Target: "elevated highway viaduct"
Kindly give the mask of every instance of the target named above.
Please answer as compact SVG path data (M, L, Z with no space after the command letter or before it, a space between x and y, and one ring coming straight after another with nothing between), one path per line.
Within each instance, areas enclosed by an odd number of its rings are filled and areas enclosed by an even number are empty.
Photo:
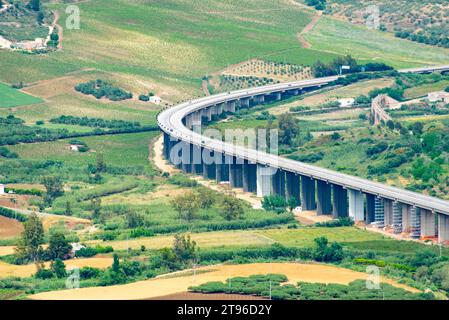
M241 188L248 192L254 192L260 197L274 194L289 198L294 197L298 199L305 210L316 210L319 215L331 215L335 218L342 217L350 217L356 222L374 223L379 227L390 226L397 233L408 232L414 238L429 238L438 237L438 242L445 243L449 242L449 201L405 190L285 158L259 150L234 144L202 135L197 128L211 120L231 114L242 108L247 108L270 101L276 101L300 94L304 91L318 88L338 79L338 76L264 86L219 94L185 102L161 111L158 116L158 124L164 135L164 157L187 173L197 174L221 182L228 181L232 187ZM436 70L440 72L449 70L449 66L443 68L429 67L430 72ZM400 72L426 72L422 67L417 70L403 70Z

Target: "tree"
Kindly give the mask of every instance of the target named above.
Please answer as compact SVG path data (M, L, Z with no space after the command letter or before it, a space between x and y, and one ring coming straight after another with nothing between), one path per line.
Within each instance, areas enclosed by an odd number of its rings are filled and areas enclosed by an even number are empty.
M172 249L177 259L184 264L193 261L197 258L197 245L195 241L192 241L190 235L182 234L178 234L174 236L173 249Z
M240 218L244 213L244 209L242 203L235 197L227 195L225 195L222 200L221 203L221 213L224 218L229 221L232 220Z
M394 130L395 126L394 122L392 120L388 120L386 123L386 125L390 130Z
M262 201L262 206L264 210L270 211L274 211L278 213L280 213L284 212L287 206L287 202L286 202L285 198L277 195L271 195L269 196L265 196Z
M30 0L29 5L29 6L32 10L37 12L40 11L41 7L41 5L40 0Z
M216 196L215 192L207 188L199 188L196 195L196 199L198 202L199 207L203 209L208 209L214 205L216 201Z
M49 241L49 245L47 249L47 254L48 258L52 260L59 259L65 259L66 257L70 252L72 248L72 247L68 241L63 233L59 232L56 232L52 234L51 233Z
M287 202L287 205L290 211L293 211L296 207L300 205L300 200L298 198L294 197L290 197Z
M44 22L44 17L45 17L43 12L41 11L39 11L36 17L36 20L39 25L42 25Z
M313 239L316 245L314 252L314 257L316 261L330 262L334 262L342 260L344 256L342 247L338 242L334 242L328 247L328 240L325 236Z
M106 169L106 164L104 160L103 154L99 153L96 158L96 171L99 172L104 172Z
M335 132L331 135L331 139L335 141L340 140L341 138L341 134L337 132Z
M111 267L111 269L113 272L118 273L120 270L120 263L118 255L114 253L113 258L113 263Z
M21 259L34 261L34 262L38 263L41 259L43 251L41 246L44 242L44 231L43 226L41 221L35 213L32 213L24 224L24 230L22 233L21 238L16 250L17 253Z
M140 214L136 212L130 211L129 210L126 214L126 219L128 228L134 228L141 227L145 225L145 217Z
M97 219L100 217L101 211L101 198L95 198L91 200L91 208L93 212L92 217L93 219Z
M61 180L60 177L54 176L48 176L44 177L42 182L44 186L46 189L45 199L44 200L46 204L51 205L51 204L55 198L60 196L64 193L63 189L63 185Z
M71 216L73 213L71 206L71 204L69 200L67 200L66 203L65 214L69 216Z
M196 195L190 192L183 195L177 196L171 201L171 205L179 214L180 218L185 220L189 222L194 219L195 215L199 208L199 204L196 198Z
M299 131L299 126L296 121L291 114L285 114L285 113L280 115L278 119L279 123L279 131L280 129L279 136L280 142L281 144L292 145L293 139L299 134L300 130Z
M57 259L51 263L51 269L54 274L57 278L63 278L67 276L66 269L64 262L60 259Z

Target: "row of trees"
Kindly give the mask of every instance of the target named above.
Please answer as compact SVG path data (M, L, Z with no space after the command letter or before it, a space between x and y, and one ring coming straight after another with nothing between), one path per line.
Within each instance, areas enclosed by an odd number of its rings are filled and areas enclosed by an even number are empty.
M48 247L44 250L42 246L44 243L44 229L41 221L35 213L32 213L24 223L23 222L24 229L15 252L17 256L16 262L22 264L29 262L35 262L39 269L42 268L41 263L46 260L67 259L72 248L64 234L57 232L50 234L49 243Z
M221 214L225 220L229 221L241 218L245 212L242 203L235 196L229 195L224 195L219 202L215 192L205 188L200 188L195 192L190 192L183 195L180 195L171 200L171 205L178 213L180 218L188 222L192 221L195 217L198 210L203 209L209 209L213 206L218 203Z
M323 77L336 75L340 73L342 66L348 66L350 70L345 70L345 73L371 72L375 72L393 70L393 68L383 63L368 63L364 65L359 65L355 59L351 55L341 57L337 57L328 63L324 63L318 60L313 67L313 70L316 77Z
M141 124L138 122L132 122L121 120L107 120L99 118L78 117L74 116L67 115L63 115L56 118L50 120L51 123L61 124L76 125L92 127L107 128L130 128L141 127Z

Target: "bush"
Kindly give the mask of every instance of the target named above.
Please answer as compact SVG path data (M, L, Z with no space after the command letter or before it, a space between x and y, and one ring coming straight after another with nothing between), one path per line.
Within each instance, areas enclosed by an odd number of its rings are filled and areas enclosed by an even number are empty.
M105 97L113 101L117 101L124 100L132 98L132 94L123 90L123 89L113 86L108 82L98 79L97 80L93 80L86 83L82 83L75 86L75 90L84 94L88 95L92 95L99 99Z
M94 256L98 254L101 254L110 253L114 251L112 247L113 246L104 246L106 247L101 246L98 246L94 247L89 247L83 248L77 251L75 255L77 257L86 257L86 258Z
M140 94L142 95L139 95L138 99L141 101L145 101L146 102L150 100L150 98L146 95Z
M79 272L80 272L80 278L84 280L88 279L97 278L100 276L101 272L101 270L97 268L89 267L82 267Z

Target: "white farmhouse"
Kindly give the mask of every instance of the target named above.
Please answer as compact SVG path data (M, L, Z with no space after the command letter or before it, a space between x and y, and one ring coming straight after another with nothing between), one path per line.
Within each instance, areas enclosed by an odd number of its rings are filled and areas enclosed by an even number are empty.
M150 103L159 104L161 103L161 98L159 96L153 95L155 96L151 96L150 95L149 100Z
M349 107L354 105L355 101L355 99L353 98L342 98L344 99L339 99L338 102L340 103L340 107Z
M5 186L2 184L0 184L0 195L4 195L5 193Z

